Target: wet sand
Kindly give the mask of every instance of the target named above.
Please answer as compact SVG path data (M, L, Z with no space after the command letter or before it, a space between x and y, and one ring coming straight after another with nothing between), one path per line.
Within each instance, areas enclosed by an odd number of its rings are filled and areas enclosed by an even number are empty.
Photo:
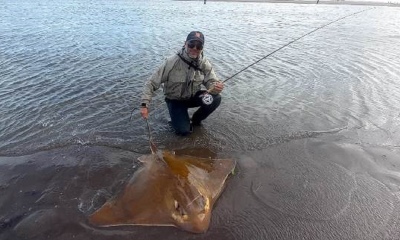
M400 239L400 233L397 224L400 220L400 149L372 146L363 147L357 144L343 143L327 138L306 138L295 140L269 147L263 150L249 152L231 153L231 157L238 161L238 167L235 174L228 179L226 188L215 205L209 231L204 234L196 235L171 227L139 227L135 226L102 228L97 228L88 224L87 217L107 200L119 192L135 171L141 167L137 159L140 154L114 148L95 146L73 146L41 152L26 156L0 158L0 239L184 239ZM184 149L179 152L197 155L206 149Z

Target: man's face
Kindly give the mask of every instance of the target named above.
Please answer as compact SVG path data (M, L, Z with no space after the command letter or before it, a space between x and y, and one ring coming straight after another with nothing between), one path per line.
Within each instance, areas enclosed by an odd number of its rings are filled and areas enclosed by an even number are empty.
M185 44L186 50L190 58L198 58L201 53L203 48L203 44L199 41L193 40L195 41L187 41Z

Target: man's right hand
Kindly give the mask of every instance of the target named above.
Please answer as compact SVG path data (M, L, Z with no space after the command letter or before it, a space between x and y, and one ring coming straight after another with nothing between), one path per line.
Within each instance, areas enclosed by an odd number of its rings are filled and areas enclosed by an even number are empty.
M223 82L219 82L221 81L217 82L213 85L211 89L208 90L209 93L213 94L217 94L221 93L224 87L224 86Z
M147 119L148 117L148 108L146 107L141 107L140 110L141 114L144 119Z

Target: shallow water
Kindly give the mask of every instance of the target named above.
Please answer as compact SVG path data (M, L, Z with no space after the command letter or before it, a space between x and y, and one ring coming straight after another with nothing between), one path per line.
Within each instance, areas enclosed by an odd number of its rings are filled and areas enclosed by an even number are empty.
M40 239L47 235L57 239L67 239L72 236L83 239L94 237L101 239L143 237L150 234L147 239L169 236L173 238L279 239L395 239L400 237L394 225L400 216L396 209L399 203L400 89L397 83L400 76L400 27L400 8L359 6L210 2L148 1L56 1L35 0L2 3L0 7L0 155L0 192L0 236L5 239L31 238ZM85 224L85 217L120 188L138 166L135 159L142 154L148 154L146 125L136 109L129 120L132 109L138 105L142 85L164 58L176 52L182 45L188 31L195 29L203 31L206 37L205 51L222 80L302 35L340 18L363 10L367 10L323 28L286 47L225 83L222 106L187 138L176 137L167 123L168 115L161 90L151 105L150 122L153 137L160 148L177 149L202 149L194 153L204 152L237 159L240 172L231 178L215 209L210 230L206 235L194 236L172 228L131 228L99 230ZM43 223L35 236L31 223L38 219ZM45 221L59 221L61 226L49 228Z

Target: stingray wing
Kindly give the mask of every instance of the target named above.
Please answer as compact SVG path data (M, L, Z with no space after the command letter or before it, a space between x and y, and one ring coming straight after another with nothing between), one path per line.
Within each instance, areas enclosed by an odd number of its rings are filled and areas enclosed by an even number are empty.
M168 151L163 151L163 158L173 173L175 175L187 179L188 182L208 196L213 204L224 188L226 179L233 171L236 165L236 161L229 159L216 159L202 158L185 155L176 155Z
M98 210L89 216L89 220L92 224L105 227L109 226L128 225L173 225L168 210L165 205L165 201L166 197L165 193L171 184L171 173L166 168L165 164L161 164L156 158L155 154L141 158L146 160L142 168L136 171L125 187L123 191L119 193L116 197L108 201Z

